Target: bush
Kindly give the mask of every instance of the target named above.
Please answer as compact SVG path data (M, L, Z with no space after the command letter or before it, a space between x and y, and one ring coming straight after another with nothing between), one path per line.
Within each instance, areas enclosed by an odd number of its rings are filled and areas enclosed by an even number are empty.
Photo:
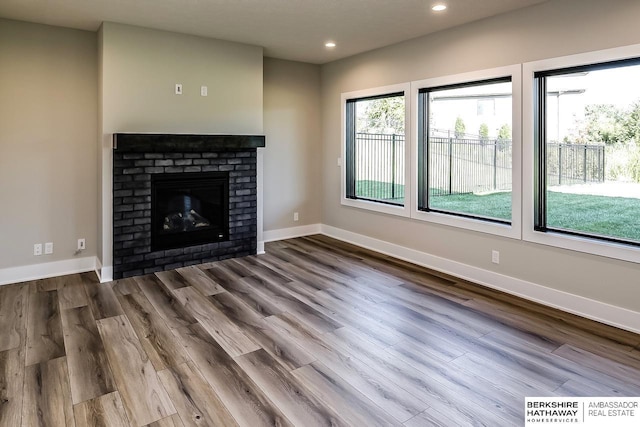
M505 125L502 125L498 132L498 139L503 140L511 140L512 136L512 134L511 127L507 124L503 124Z
M640 145L632 141L628 143L620 143L608 145L605 152L605 171L607 180L630 181L640 183Z
M479 128L479 134L481 139L483 140L487 140L489 137L489 128L487 124L486 123L482 123Z
M463 120L459 115L456 119L455 125L454 129L456 138L460 139L464 138L466 130L466 127Z

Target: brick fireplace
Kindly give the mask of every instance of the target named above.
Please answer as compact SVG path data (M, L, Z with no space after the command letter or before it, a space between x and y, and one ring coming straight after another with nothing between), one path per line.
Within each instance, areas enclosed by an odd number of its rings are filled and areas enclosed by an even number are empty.
M145 134L114 133L113 170L113 279L146 274L196 264L256 253L257 225L257 201L256 148L265 146L265 136L220 135ZM200 202L208 193L217 194L221 191L191 190L173 190L174 199L182 197L187 200L188 209L172 208L161 214L154 213L152 208L157 206L158 192L154 190L154 183L167 181L174 176L194 183L195 188L205 188L198 180L213 175L225 180L226 190L225 220L214 226L210 219L202 219L207 209L212 212L220 209L219 202ZM170 247L160 244L156 236L163 234L163 221L173 223L178 220L194 226L182 227L180 231L186 231ZM215 230L209 237L204 238L200 228ZM190 240L191 235L200 237ZM209 204L216 208L205 208Z

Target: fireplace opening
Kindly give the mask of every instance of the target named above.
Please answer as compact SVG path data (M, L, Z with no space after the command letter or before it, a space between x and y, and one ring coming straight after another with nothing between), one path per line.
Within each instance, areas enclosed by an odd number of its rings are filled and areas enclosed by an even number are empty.
M156 174L151 175L151 247L153 251L165 249L170 249L229 240L229 175L225 172L174 173Z

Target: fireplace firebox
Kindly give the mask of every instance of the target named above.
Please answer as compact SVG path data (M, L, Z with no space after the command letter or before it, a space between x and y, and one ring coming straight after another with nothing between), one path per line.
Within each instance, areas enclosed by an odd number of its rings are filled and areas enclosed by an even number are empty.
M151 217L152 221L151 234L151 251L191 246L199 244L226 241L229 237L228 215L229 207L229 174L224 172L179 173L157 174L151 176Z

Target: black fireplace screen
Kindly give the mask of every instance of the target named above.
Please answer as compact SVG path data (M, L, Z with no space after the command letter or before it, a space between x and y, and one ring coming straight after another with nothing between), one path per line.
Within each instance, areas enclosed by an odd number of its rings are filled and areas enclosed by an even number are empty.
M152 251L182 247L228 240L229 236L228 216L229 210L229 182L228 173L222 172L208 172L206 173L181 173L155 174L151 176L152 197L151 204L152 218L151 247Z

